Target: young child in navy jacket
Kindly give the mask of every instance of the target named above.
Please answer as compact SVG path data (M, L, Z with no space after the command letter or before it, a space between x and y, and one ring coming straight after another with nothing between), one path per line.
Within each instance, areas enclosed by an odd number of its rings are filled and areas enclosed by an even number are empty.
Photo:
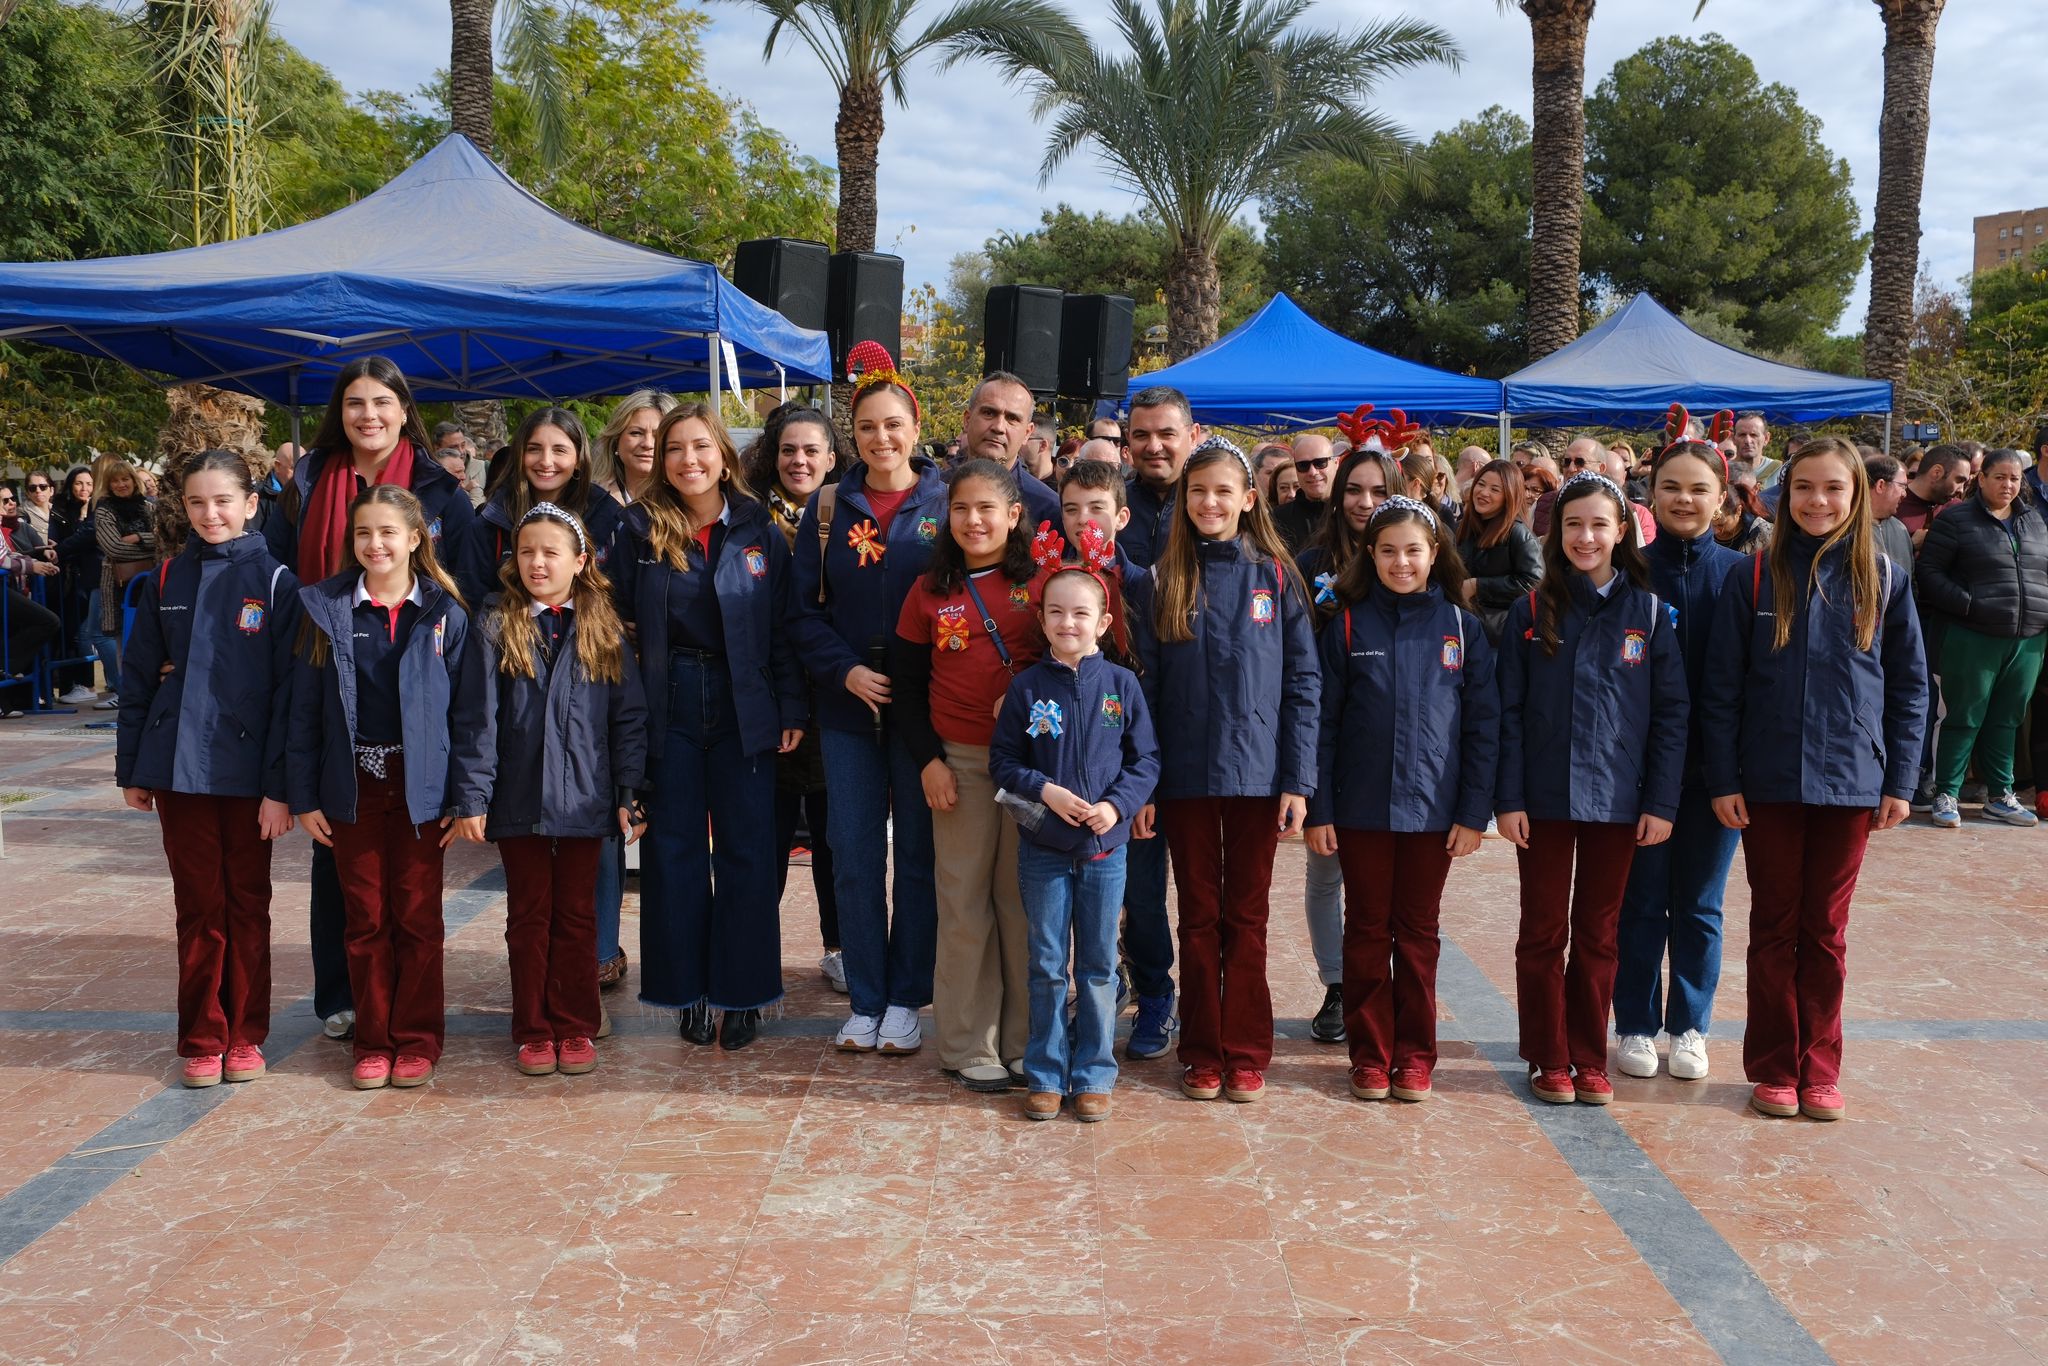
M1156 799L1158 822L1168 841L1179 897L1182 986L1182 1090L1190 1099L1258 1100L1272 1049L1272 1007L1265 969L1272 863L1280 835L1300 829L1315 781L1317 707L1321 681L1307 591L1256 493L1249 462L1236 447L1217 439L1194 451L1182 472L1168 545L1147 579L1127 586L1144 687L1155 715L1172 718L1180 741L1164 752ZM1150 832L1149 814L1140 813L1139 833Z
M638 671L626 653L625 636L586 529L572 513L543 501L528 510L514 537L515 574L503 594L485 603L465 666L456 720L453 805L462 838L495 841L506 870L508 897L506 933L513 997L512 1027L520 1073L588 1073L597 1063L592 1038L600 1032L595 896L599 857L608 833L636 839L645 822L632 819L645 769L645 705Z
M297 582L247 526L258 508L252 471L240 456L217 450L196 455L183 470L179 495L192 532L183 550L142 582L121 680L116 775L130 808L157 812L173 885L178 955L178 1048L186 1087L250 1080L263 1075L270 1000L271 844L291 828L284 763L292 647L300 619Z
M1532 1091L1545 1102L1607 1104L1613 1096L1607 1069L1607 1024L1615 976L1618 913L1635 848L1668 839L1679 798L1688 709L1682 658L1666 605L1649 590L1635 519L1622 490L1602 475L1580 474L1561 487L1545 542L1545 574L1537 590L1510 607L1500 645L1501 754L1496 795L1498 830L1520 850L1521 918L1516 954L1521 1056L1530 1064Z
M1459 607L1465 574L1440 515L1422 502L1396 495L1380 505L1366 525L1361 545L1334 585L1341 609L1320 634L1323 677L1318 770L1306 833L1311 850L1340 859L1344 873L1343 1024L1351 1061L1350 1092L1361 1099L1427 1100L1436 1059L1436 981L1441 896L1452 860L1476 851L1491 807L1497 760L1499 708L1492 651L1478 618Z
M350 507L345 569L300 591L306 619L293 687L292 718L286 758L291 807L314 840L332 846L346 907L345 947L356 1010L353 1082L358 1089L417 1086L429 1081L444 1044L442 873L445 847L454 837L450 805L451 709L467 646L468 619L455 586L436 557L419 500L397 485L374 485L357 496Z
M1022 827L1018 877L1030 929L1030 1028L1025 1056L1026 1114L1037 1121L1056 1117L1064 1097L1073 1096L1077 1119L1090 1122L1107 1117L1117 1070L1114 1054L1117 925L1125 884L1125 853L1133 818L1149 800L1159 771L1158 747L1137 677L1102 656L1098 643L1110 624L1108 589L1092 570L1066 567L1050 576L1040 608L1049 654L1013 680L1004 699L990 751L989 773ZM1065 998L1070 963L1079 998L1072 1038L1067 1037Z
M1720 739L1704 755L1704 782L1717 818L1741 833L1751 894L1747 1023L1742 1051L1754 1108L1765 1115L1837 1120L1846 1112L1840 1083L1847 916L1870 832L1904 821L1917 784L1927 708L1924 650L1907 578L1874 550L1867 474L1853 445L1823 437L1787 461L1780 477L1785 496L1771 548L1734 570L1717 610L1699 702L1705 732Z

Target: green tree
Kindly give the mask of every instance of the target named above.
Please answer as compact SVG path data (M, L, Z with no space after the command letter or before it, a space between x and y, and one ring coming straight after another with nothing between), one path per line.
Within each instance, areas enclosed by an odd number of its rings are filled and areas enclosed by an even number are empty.
M1297 28L1311 0L1155 0L1149 12L1139 0L1112 0L1117 44L1080 53L1035 32L978 34L962 40L954 54L987 57L1035 98L1037 112L1053 119L1041 181L1084 144L1093 143L1116 181L1140 194L1165 225L1172 248L1166 271L1168 358L1179 360L1216 340L1223 315L1219 253L1222 240L1244 206L1305 160L1331 155L1385 173L1404 163L1411 144L1394 124L1366 103L1380 80L1411 68L1460 62L1458 46L1437 27L1398 18L1342 33Z
M1789 87L1762 83L1749 56L1716 34L1700 39L1660 38L1618 63L1586 102L1587 178L1593 208L1585 236L1585 270L1621 292L1649 291L1674 311L1697 307L1723 316L1768 351L1817 339L1838 320L1870 242L1859 230L1848 165L1821 143L1819 120L1802 108Z
M1530 127L1521 118L1497 106L1434 137L1416 156L1418 174L1401 181L1391 198L1375 195L1372 178L1358 167L1328 160L1311 163L1282 179L1265 203L1268 279L1325 324L1376 349L1458 372L1497 376L1518 367L1526 351L1528 261L1532 182Z

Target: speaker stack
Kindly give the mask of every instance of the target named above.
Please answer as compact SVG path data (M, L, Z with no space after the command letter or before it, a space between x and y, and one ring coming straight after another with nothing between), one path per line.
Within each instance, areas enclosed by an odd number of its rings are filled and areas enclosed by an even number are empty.
M1122 398L1127 392L1133 342L1134 302L1129 297L1097 294L1069 295L1063 299L1058 392L1065 397L1092 401L1107 398Z
M1086 401L1122 397L1127 390L1132 349L1134 304L1128 297L1096 294L1066 294L1050 287L1005 284L989 290L985 315L985 371L1008 370L1020 376L1035 395Z
M830 251L823 243L799 239L773 238L740 242L736 252L733 275L735 285L745 294L777 312L799 327L817 331L826 330Z
M834 373L843 375L846 356L856 344L870 339L881 343L901 362L901 321L904 269L901 257L877 253L831 253L824 244L800 239L774 238L741 242L736 251L733 276L735 285L745 294L782 314L798 326L828 333Z

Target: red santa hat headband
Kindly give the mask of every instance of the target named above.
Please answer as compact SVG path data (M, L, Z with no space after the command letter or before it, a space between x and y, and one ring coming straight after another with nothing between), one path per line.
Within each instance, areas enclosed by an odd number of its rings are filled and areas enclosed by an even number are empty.
M847 355L848 379L854 386L853 402L856 406L861 396L870 389L889 384L900 390L910 402L914 417L921 423L921 406L908 380L896 369L895 360L883 345L873 340L865 340L855 345Z

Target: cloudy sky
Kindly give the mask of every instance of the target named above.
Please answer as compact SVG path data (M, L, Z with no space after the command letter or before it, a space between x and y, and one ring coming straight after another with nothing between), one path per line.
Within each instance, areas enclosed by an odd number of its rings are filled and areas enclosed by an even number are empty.
M944 281L948 261L1000 231L1035 227L1042 209L1058 202L1119 214L1137 207L1132 197L1109 184L1089 152L1075 157L1044 187L1036 179L1044 141L1024 99L994 83L986 70L964 66L942 76L927 69L912 76L908 108L891 108L881 156L879 247L905 257L909 282ZM1923 255L1939 280L1953 280L1969 271L1973 216L2048 204L2048 140L2040 136L2040 56L2048 50L2048 7L2037 0L1956 0L1941 22L1923 211ZM1783 82L1822 122L1825 145L1848 160L1867 229L1876 182L1884 31L1870 0L1713 0L1697 23L1694 0L1604 0L1592 24L1587 63L1589 88L1619 60L1659 35L1720 33L1750 52L1765 80ZM1383 85L1376 102L1423 138L1497 102L1528 116L1531 45L1528 23L1487 0L1439 0L1435 5L1374 0L1319 0L1309 22L1337 28L1403 12L1432 17L1464 46L1466 61L1460 72L1409 75ZM448 62L448 8L435 0L278 0L274 20L297 47L332 70L348 90L415 90ZM705 51L713 83L750 103L803 151L831 163L835 96L807 49L789 42L765 68L760 56L766 25L748 5L711 4ZM1841 327L1861 329L1865 283L1860 280ZM1099 4L1072 3L1098 37L1108 31Z

